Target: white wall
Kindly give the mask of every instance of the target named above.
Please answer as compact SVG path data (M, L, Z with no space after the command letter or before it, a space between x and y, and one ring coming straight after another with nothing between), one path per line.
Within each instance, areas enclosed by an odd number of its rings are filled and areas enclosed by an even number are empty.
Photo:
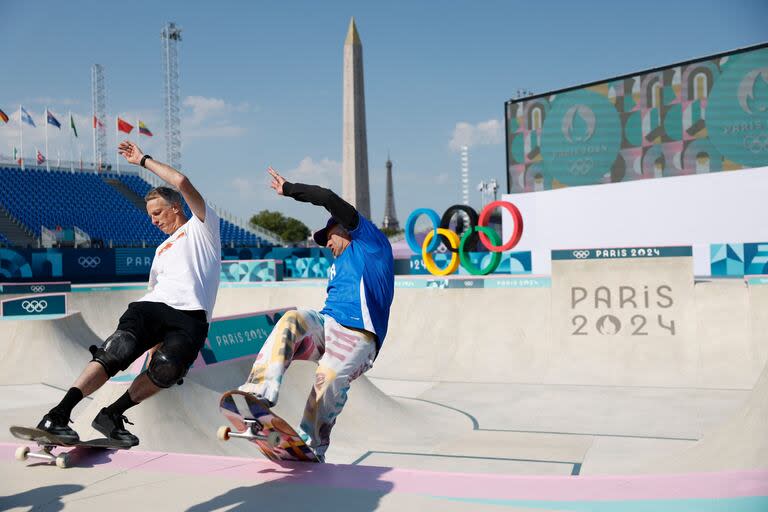
M752 169L569 188L520 194L506 194L502 198L516 205L522 214L524 225L523 237L515 250L530 250L533 254L533 273L550 274L550 253L551 249L693 245L695 275L710 275L710 243L768 242L768 220L760 207L768 198L768 167ZM503 228L505 239L509 237L512 228L510 216L505 212L503 216Z

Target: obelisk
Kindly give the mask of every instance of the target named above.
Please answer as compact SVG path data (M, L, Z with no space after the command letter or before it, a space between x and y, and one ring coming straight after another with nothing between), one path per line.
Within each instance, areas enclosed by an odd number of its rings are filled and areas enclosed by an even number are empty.
M363 62L362 43L352 17L344 45L343 86L343 131L342 194L343 198L355 207L361 214L370 220L370 201L365 106Z

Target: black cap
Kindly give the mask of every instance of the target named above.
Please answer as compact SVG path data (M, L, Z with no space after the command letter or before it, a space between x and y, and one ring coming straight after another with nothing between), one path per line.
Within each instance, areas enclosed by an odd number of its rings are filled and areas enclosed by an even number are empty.
M327 222L325 228L319 230L313 234L313 238L316 244L322 247L326 246L328 239L328 231L333 227L338 224L338 221L332 217L330 217Z

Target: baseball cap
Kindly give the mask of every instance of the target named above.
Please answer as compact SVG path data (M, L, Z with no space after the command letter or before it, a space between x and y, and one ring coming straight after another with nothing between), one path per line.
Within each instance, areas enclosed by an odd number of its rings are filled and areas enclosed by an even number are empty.
M330 217L327 222L325 228L319 230L313 234L313 238L316 244L322 247L326 246L328 238L328 231L334 226L338 224L338 221L332 217Z

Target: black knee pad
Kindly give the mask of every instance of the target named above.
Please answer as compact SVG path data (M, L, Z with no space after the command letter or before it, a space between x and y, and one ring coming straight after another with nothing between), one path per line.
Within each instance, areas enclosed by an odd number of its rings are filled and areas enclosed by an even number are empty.
M152 357L149 367L146 371L147 375L154 384L162 388L167 388L180 381L184 376L188 369L184 364L175 358L169 356L158 350Z
M104 368L107 374L112 377L120 371L125 370L133 361L137 357L138 345L138 341L134 335L130 332L121 330L117 330L105 340L101 347L93 351L93 360L101 364Z

